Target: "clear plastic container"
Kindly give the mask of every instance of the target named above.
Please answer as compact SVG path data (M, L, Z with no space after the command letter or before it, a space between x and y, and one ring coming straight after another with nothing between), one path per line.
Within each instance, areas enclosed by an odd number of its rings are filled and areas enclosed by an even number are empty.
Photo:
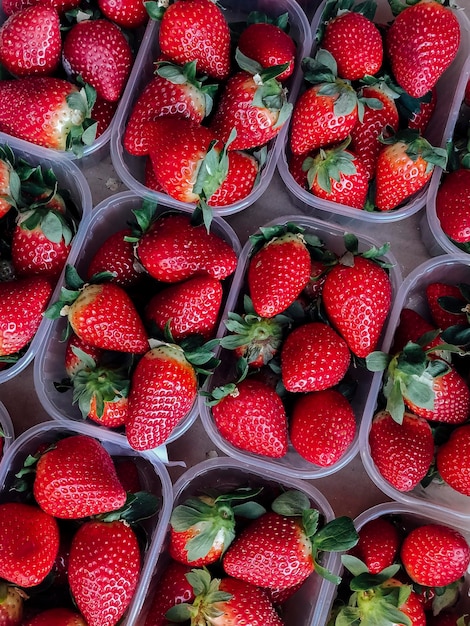
M0 454L0 466L4 461L6 453L8 449L12 444L15 436L13 424L9 414L4 404L0 401L0 430L3 434L2 438L3 440L3 448Z
M144 185L144 172L146 157L133 157L124 149L122 141L127 121L136 100L144 88L153 76L154 68L153 64L159 53L159 23L153 21L142 44L132 73L115 117L111 140L111 156L113 164L121 180L131 189L141 196L151 196L175 208L194 207L194 205L178 201L163 193L152 191ZM300 65L301 60L311 48L311 34L308 21L304 12L295 0L241 0L236 3L223 3L225 16L228 22L245 21L250 12L259 11L275 17L288 12L290 28L289 33L297 45L296 65L297 69L287 83L289 91L289 101L293 101L299 88L301 80ZM244 199L227 206L213 208L218 215L229 215L245 209L258 199L267 188L275 170L277 160L285 140L284 135L287 129L287 123L277 137L268 144L267 158L258 181L252 192Z
M0 145L8 145L17 157L24 159L34 166L41 165L45 168L51 168L57 177L60 187L67 189L74 204L79 214L82 218L73 241L67 262L71 262L77 253L83 221L92 211L92 197L88 183L81 171L77 168L76 164L54 152L34 145L0 132ZM0 372L0 383L10 380L25 368L32 360L38 351L50 324L50 320L43 318L36 333L24 355L15 363ZM60 278L50 301L58 295Z
M64 361L66 344L60 340L67 321L63 318L53 321L49 328L40 352L37 356L34 366L34 380L35 388L42 406L51 417L60 421L84 421L78 406L72 404L71 392L60 393L53 385L65 376ZM83 277L90 261L105 239L115 232L128 226L128 222L133 220L132 210L142 207L142 198L132 192L128 191L107 198L96 207L86 222L77 240L78 251L73 262L79 274ZM240 243L234 231L222 218L214 217L212 224L213 232L219 235L232 246L238 257L241 248ZM197 403L196 401L186 417L173 431L166 443L173 441L182 435L191 425L197 417ZM169 207L159 203L157 210L159 215L168 211ZM121 439L125 436L117 432L110 432L109 436ZM232 276L226 279L227 293L232 282ZM104 427L98 426L98 428L109 430ZM186 208L184 212L190 214Z
M217 458L204 461L189 469L175 482L173 490L174 498L173 508L182 503L188 498L210 490L218 492L228 492L244 486L255 487L261 486L268 492L278 494L279 489L295 489L301 491L309 498L312 507L318 510L327 523L334 518L333 510L324 495L313 486L305 482L294 479L270 469L258 467L254 464L247 464L235 459L225 458ZM337 587L314 573L307 580L304 584L284 605L283 618L285 626L319 626L325 624L329 609ZM143 625L152 600L153 592L169 560L168 550L169 532L163 546L163 553L156 566L148 595L143 607L139 623ZM339 553L327 553L324 566L336 575L341 567Z
M312 215L345 224L360 222L391 222L403 219L417 212L425 206L429 183L421 190L412 196L400 208L388 211L379 211L369 212L319 198L315 196L297 184L289 171L288 162L290 156L287 131L284 135L285 142L278 161L278 170L297 207L308 210ZM444 146L447 139L446 130L455 123L459 106L453 97L461 87L462 76L467 70L466 62L470 54L470 21L463 10L455 10L461 29L461 42L456 58L437 83L437 105L425 134L425 136L433 146ZM390 22L394 18L387 0L377 0L377 10L374 20L377 24ZM316 52L315 34L318 28L325 3L325 0L319 6L311 23L313 47L308 56L314 56ZM459 3L464 6L463 0Z
M470 522L470 498L456 491L444 483L433 482L425 488L418 485L410 492L400 492L381 476L371 457L368 439L372 419L377 409L378 399L382 384L382 372L374 374L365 406L359 436L359 446L362 460L369 477L386 495L395 500L411 506L425 505L437 514L443 515L447 512L468 526ZM394 334L399 322L400 315L403 308L411 308L428 318L425 290L428 285L435 282L451 283L456 284L460 282L470 283L470 259L462 255L442 255L424 262L412 271L405 279L396 297L386 330L382 346L383 352L388 352L393 342Z
M285 475L306 479L322 478L339 470L352 460L359 450L359 427L352 445L338 462L328 467L320 467L301 457L290 444L286 455L277 459L265 457L241 450L230 443L222 436L214 421L211 410L202 394L199 398L199 411L204 426L213 443L226 454L237 459L267 471L272 470L281 472ZM291 215L284 218L271 221L265 227L291 222L304 228L306 233L318 236L324 243L327 248L338 254L344 253L344 230L335 225L309 217ZM248 240L242 251L231 291L222 318L226 319L230 311L242 311L243 294L247 293L246 282L246 274L252 249L252 244ZM359 426L373 375L364 368L351 366L347 374L357 386L352 405ZM206 381L205 390L210 391L215 388L237 379L233 369L236 359L232 350L220 349L219 356L221 363L212 376ZM392 251L385 255L385 259L391 264L390 275L394 297L397 293L401 282L401 272ZM362 251L374 245L378 247L383 244L355 232L359 242L359 247ZM222 321L217 336L224 336L228 331ZM381 339L379 345L383 344Z
M137 588L132 601L123 618L123 625L130 626L139 624L138 615L147 592L153 570L160 554L172 509L172 484L165 466L154 454L147 452L136 452L123 442L110 441L103 430L84 424L75 424L68 426L51 421L38 424L21 434L9 448L0 467L0 502L21 501L21 494L12 495L11 488L15 479L15 475L22 467L27 456L36 453L39 446L51 444L63 437L80 434L96 438L115 460L132 459L136 465L142 489L155 495L159 502L159 509L157 514L141 522L148 537L148 541L143 555L140 575Z

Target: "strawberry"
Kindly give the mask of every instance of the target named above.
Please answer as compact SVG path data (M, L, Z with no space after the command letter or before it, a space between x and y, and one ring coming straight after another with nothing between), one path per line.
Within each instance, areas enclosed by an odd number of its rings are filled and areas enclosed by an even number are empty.
M338 77L352 81L360 79L367 75L377 74L381 67L383 58L382 36L379 30L372 20L358 10L338 10L338 14L326 23L320 43L321 47L329 52L334 58L337 64Z
M64 360L65 368L67 376L72 380L79 371L88 366L88 361L87 356L92 359L96 363L98 363L103 354L102 350L83 341L75 334L71 334L67 341Z
M369 433L369 439L370 453L373 461L381 475L397 490L403 492L411 491L426 475L432 462L434 454L434 440L430 425L424 418L405 412L401 424L395 421L388 411L381 411L374 416Z
M470 240L470 222L467 209L470 192L470 170L465 168L460 168L451 172L445 174L436 195L436 215L440 223L440 226L446 236L458 246L465 246Z
M42 611L30 619L23 623L23 626L86 626L86 623L83 617L75 611L67 608L51 608Z
M136 459L130 456L118 459L115 459L115 468L119 479L126 492L136 493L143 490L139 469L137 466Z
M79 4L79 0L3 0L2 5L2 9L5 15L9 16L30 6L44 5L53 7L61 16L67 11L77 8Z
M436 615L430 614L427 618L427 626L468 626L470 622L470 616L467 614L463 614L457 610L447 610L440 612Z
M376 165L376 187L375 204L379 211L385 211L397 208L400 204L425 186L429 180L436 165L445 168L447 157L444 148L435 148L415 130L406 129L391 137L381 139L385 145L379 153Z
M0 80L0 131L45 147L61 150L72 150L78 154L82 154L84 146L93 143L96 129L90 117L90 112L94 102L94 93L88 86L80 90L67 80L53 77L27 77L14 80Z
M70 589L77 605L86 620L88 626L112 626L117 623L128 607L136 590L140 569L140 554L138 540L131 526L119 520L109 522L93 520L84 523L78 530L72 540L69 563L69 579Z
M308 189L307 172L303 168L304 161L308 158L313 158L317 153L316 149L312 151L307 153L297 154L292 154L289 159L288 165L289 171L292 177L297 184L303 189Z
M353 442L356 431L356 422L354 412L349 402L344 395L333 389L328 389L307 394L301 397L295 402L289 422L289 432L291 443L299 454L310 462L322 467L330 467L341 459Z
M37 502L44 511L55 517L65 519L74 519L99 514L118 509L125 503L126 494L119 481L111 456L100 442L87 435L75 435L59 440L52 448L41 455L37 463L33 491Z
M15 159L14 155L6 145L0 148L0 218L6 215L11 208L17 206L17 202L19 198L20 188L20 180L15 168Z
M198 334L207 339L214 335L222 301L223 291L221 281L210 276L194 276L183 282L168 286L154 295L148 303L145 310L146 321L154 324L162 333L167 325L174 340L177 341L189 335Z
M138 264L134 254L134 247L132 242L126 240L131 234L131 228L124 228L113 233L104 240L92 258L88 265L86 275L87 279L91 279L96 274L103 272L112 272L114 275L110 280L123 287L129 287L136 284L139 280L142 274L142 270L138 268Z
M177 604L193 602L195 596L193 588L186 578L186 574L191 573L191 567L174 561L170 561L164 570L158 581L154 592L152 598L144 626L166 626L168 622L165 615L168 610Z
M398 554L401 541L397 528L392 522L383 517L377 517L367 522L358 530L359 540L357 544L349 553L357 557L364 563L371 574L377 574L394 563Z
M287 63L288 67L283 72L277 76L277 80L283 82L293 74L295 62L296 46L294 41L281 26L275 23L261 21L250 23L241 33L238 40L238 48L241 53L250 59L259 63L261 67L265 69Z
M451 487L458 492L468 496L470 493L470 467L468 463L470 447L470 424L465 424L453 430L448 440L439 446L436 457L437 468L442 479Z
M40 205L36 207L20 211L17 220L17 224L12 236L11 245L12 262L17 276L30 276L39 274L49 276L53 279L58 279L67 259L71 247L72 239L76 230L76 225L70 218L59 211Z
M128 418L126 425L126 436L132 448L139 450L155 448L163 444L183 418L189 413L197 395L197 378L195 369L186 359L184 351L176 344L162 344L148 351L137 364L132 375L129 397Z
M17 352L29 344L39 327L48 302L52 292L52 285L46 277L30 277L6 282L0 283L0 357Z
M316 568L318 552L322 550L342 550L351 548L357 541L357 534L350 519L344 517L335 519L321 528L318 527L318 512L311 508L307 497L303 493L296 491L287 491L273 501L272 510L265 513L244 527L229 548L223 559L224 570L229 575L255 585L280 589L291 587L307 579ZM319 571L320 575L330 576L326 571Z
M224 622L233 626L242 626L246 624L270 626L282 626L282 621L264 591L243 581L228 577L221 579L211 579L209 571L193 569L187 576L194 589L196 596L193 604L182 603L167 612L167 617L183 621L191 618L191 623L209 623L213 615L223 616Z
M0 624L3 626L21 626L23 623L24 601L26 594L17 587L2 582L0 585Z
M423 135L428 127L437 104L437 90L435 86L421 99L418 109L410 114L407 124L408 128L416 129Z
M290 141L290 148L294 154L302 154L334 142L343 141L348 136L358 119L358 99L355 91L348 81L338 79L336 63L330 53L320 49L315 58L308 58L303 60L304 78L313 84L302 93L295 103L292 114Z
M144 173L144 185L150 189L157 192L162 193L166 193L164 189L156 177L150 157L145 158ZM142 139L142 136L139 136L139 139Z
M207 232L204 226L197 226L192 224L190 216L182 213L174 213L155 218L154 211L155 206L149 206L147 216L139 212L139 220L144 223L143 233L137 243L136 249L138 258L146 270L153 278L166 283L179 282L197 274L206 274L220 280L228 277L234 272L237 265L237 255L229 243L213 232Z
M287 226L282 226L273 232L262 233L258 239L249 262L247 276L248 286L254 310L260 316L264 318L271 318L285 311L295 300L309 281L311 264L310 255L306 242L301 232L295 231L291 232Z
M341 381L347 372L350 362L350 354L347 344L335 330L325 323L321 322L310 322L297 327L288 334L281 349L281 370L283 384L288 391L295 392L308 392L319 391L332 387Z
M438 329L415 310L406 307L401 310L399 323L394 334L394 340L392 346L392 353L394 354L403 350L403 349L408 342L418 343L421 337L428 333L433 333L435 336L433 340L426 344L425 349L434 347L440 344L441 340L439 336Z
M443 330L456 324L468 324L467 320L466 309L467 303L458 286L449 284L442 282L435 282L429 284L426 288L426 297L430 310L431 316L435 325ZM448 311L445 307L446 303L452 303L454 311L460 309L460 313Z
M144 353L148 347L148 338L142 321L130 297L124 289L118 285L110 282L92 282L84 283L72 266L66 266L65 285L62 289L60 298L46 311L46 316L53 319L62 316L66 316L72 330L83 341L99 348L134 353Z
M161 51L166 58L178 64L182 64L196 60L198 71L220 80L226 79L230 71L230 31L223 12L216 3L209 0L186 0L182 2L174 2L164 11L159 30L159 42Z
M130 46L120 28L108 20L102 19L90 19L75 23L67 34L65 38L62 50L62 61L67 74L73 78L80 75L82 79L96 89L97 95L104 99L112 102L117 101L122 93L132 65L133 58Z
M443 524L432 523L419 526L411 530L403 540L400 551L400 557L408 575L416 584L432 587L443 587L457 581L465 573L470 561L470 547L462 534L455 529Z
M116 111L118 102L112 102L99 97L98 96L93 107L93 118L96 123L96 133L95 137L96 139L102 135L106 131L110 125Z
M458 20L453 11L436 0L422 0L411 6L399 4L398 9L400 11L387 31L385 46L394 76L400 86L413 97L421 97L433 87L456 56L460 42L460 26Z
M345 148L344 143L334 148L322 150L314 157L307 157L302 166L307 172L307 179L308 187L312 194L322 199L359 209L363 209L367 197L369 177L365 167L360 158Z
M98 6L102 14L111 21L123 28L130 29L134 29L144 25L148 19L148 13L142 0L121 0L117 2L114 0L98 0Z
M15 76L51 75L55 72L60 62L62 44L61 39L59 15L54 8L41 4L20 10L11 16L0 26L0 62L8 72Z
M186 117L199 124L212 110L212 100L218 86L204 84L204 77L198 78L196 74L196 62L187 63L182 67L166 61L160 61L156 63L155 77L146 85L133 106L126 125L123 137L123 145L130 154L137 156L141 156L148 153L148 145L146 123L153 121L161 116L174 115L178 117Z
M222 390L217 389L212 392L214 397L212 409L212 414L216 425L223 437L237 448L253 453L273 458L283 457L287 452L287 421L285 409L281 399L273 388L261 381L247 378L235 384L231 384Z
M209 206L220 207L227 206L248 197L253 190L260 172L260 162L252 155L243 151L230 150L227 155L228 161L228 169L227 174L223 181L216 191L214 191L207 203Z
M0 531L2 538L0 546L0 577L20 587L31 587L40 584L52 569L59 548L59 528L56 520L36 506L22 503L7 502L0 505ZM27 550L25 550L25 537L28 537Z

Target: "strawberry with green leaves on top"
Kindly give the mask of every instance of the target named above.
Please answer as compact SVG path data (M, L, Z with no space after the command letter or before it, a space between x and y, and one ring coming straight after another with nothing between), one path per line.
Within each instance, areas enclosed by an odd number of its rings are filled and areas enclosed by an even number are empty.
M110 280L125 288L132 286L138 283L144 272L137 262L134 253L134 244L126 239L132 235L131 228L124 228L113 233L104 240L88 264L86 275L87 279L91 279L96 274L103 272L111 272L113 275Z
M178 604L185 603L191 603L194 599L194 591L192 586L187 580L186 575L191 571L191 567L175 561L170 561L167 565L158 581L152 597L151 603L148 610L144 626L165 626L169 623L165 616L166 612L171 608Z
M65 350L64 363L66 374L69 379L73 379L76 374L82 369L88 366L89 363L88 358L92 359L95 363L99 362L104 352L104 351L83 341L73 332L68 338Z

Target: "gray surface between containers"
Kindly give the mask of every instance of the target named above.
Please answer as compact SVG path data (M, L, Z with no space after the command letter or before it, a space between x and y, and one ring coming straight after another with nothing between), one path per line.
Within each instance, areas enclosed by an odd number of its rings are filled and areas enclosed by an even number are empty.
M358 454L346 467L330 476L311 481L328 499L336 515L356 516L369 507L390 500L372 482L364 470ZM430 256L421 240L419 225L422 211L403 220L384 224L374 224L359 222L344 225L345 232L350 230L370 236L378 243L389 242L399 264L403 277ZM251 207L226 218L237 233L243 245L250 234L260 226L275 218L298 213L303 215L293 202L277 172L266 191ZM35 394L33 382L33 368L30 364L25 370L11 380L2 384L0 388L0 399L5 405L13 421L16 437L33 424L50 419ZM179 439L168 445L168 454L170 461L184 461L188 468L212 455L222 455L221 451L216 451L214 445L205 433L200 420L196 420L192 427ZM117 176L108 157L98 164L83 171L89 182L95 206L108 196L126 189ZM171 476L174 480L185 470L180 464L169 468Z

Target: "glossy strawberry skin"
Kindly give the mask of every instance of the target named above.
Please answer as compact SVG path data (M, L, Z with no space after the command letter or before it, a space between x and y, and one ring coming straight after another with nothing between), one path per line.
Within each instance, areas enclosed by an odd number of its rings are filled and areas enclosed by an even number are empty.
M148 15L144 3L139 0L121 0L118 2L111 0L98 0L98 5L102 13L110 20L123 28L134 29L144 25L148 19Z
M232 597L227 601L214 604L216 607L224 611L224 617L226 616L234 626L242 626L249 623L253 626L282 626L282 621L272 605L264 591L254 586L243 581L228 577L223 579L220 584L219 589L223 592L229 593Z
M277 80L284 81L294 72L296 47L295 43L291 37L279 27L273 24L260 22L249 24L242 32L238 40L238 47L247 57L256 61L264 68L288 63L287 69L277 76Z
M77 612L67 608L51 608L40 612L28 621L24 622L24 626L86 626L86 623L83 617Z
M164 570L156 586L151 604L146 617L145 626L166 626L167 622L165 615L166 611L176 604L184 602L191 603L194 599L194 592L192 587L187 580L185 575L191 571L191 567L175 561L170 561Z
M470 196L470 169L461 168L452 172L445 174L436 195L436 215L440 223L441 228L447 236L456 243L467 243L470 239L470 220L468 214L468 199Z
M463 310L467 304L462 295L457 285L448 284L444 282L436 282L429 284L426 288L426 297L430 310L431 316L435 325L443 330L456 324L467 324L467 317L465 313L457 314L449 313L442 308L438 300L443 297L450 297L461 301Z
M89 279L95 274L105 271L115 273L115 276L110 280L123 287L128 287L137 283L142 273L135 268L136 260L134 253L133 243L126 241L125 237L131 235L131 230L127 228L118 231L112 234L105 240L92 258L87 269L87 278Z
M402 350L409 341L416 343L418 339L428 332L437 331L437 328L426 319L419 313L413 309L405 308L401 311L399 323L395 331L392 347L392 353L395 354ZM427 346L428 347L441 343L439 336Z
M436 458L437 468L443 480L455 490L465 495L470 496L470 468L468 460L470 457L470 425L465 424L452 431L449 440L438 447Z
M395 525L383 517L378 517L367 522L358 530L359 540L354 548L349 552L365 563L370 573L377 574L394 563L398 554L401 541L399 533Z
M43 5L49 6L55 8L59 15L63 15L67 11L76 8L79 4L79 0L5 0L2 4L2 9L5 15L9 16L17 12L30 6Z

